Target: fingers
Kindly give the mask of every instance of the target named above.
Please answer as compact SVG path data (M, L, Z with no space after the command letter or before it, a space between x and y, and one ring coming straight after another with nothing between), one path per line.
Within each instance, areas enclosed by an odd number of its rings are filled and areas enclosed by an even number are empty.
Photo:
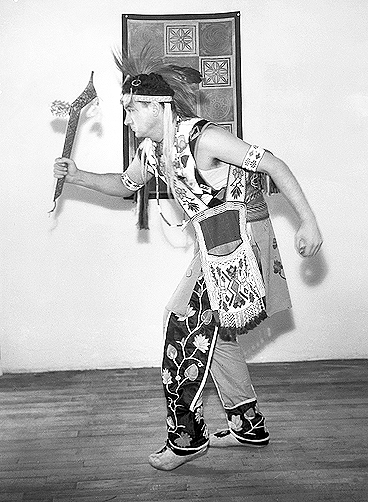
M296 241L296 249L299 255L303 257L307 257L310 256L311 250L309 245L308 247L306 241L302 238L301 238Z
M61 178L65 177L68 173L70 159L62 158L57 158L56 160L55 158L54 169L54 177L57 178Z
M65 157L64 157L59 157L55 159L55 163L62 164L60 163L67 164L74 162L69 158Z
M301 256L305 258L316 256L319 251L322 245L322 241L316 245L306 246L303 240L301 240L301 241L297 247L298 253Z
M311 256L315 256L320 250L322 246L323 242L323 240L321 239L319 239L318 243L314 245L311 251Z
M322 242L320 242L315 248L313 253L313 257L314 256L318 253L321 248L322 244Z
M319 251L323 242L323 239L318 227L315 222L303 222L297 232L295 236L295 246L297 253L301 256L306 258L315 256Z
M306 254L306 244L304 240L305 239L299 239L298 243L297 244L297 249L298 253L302 256L305 256Z

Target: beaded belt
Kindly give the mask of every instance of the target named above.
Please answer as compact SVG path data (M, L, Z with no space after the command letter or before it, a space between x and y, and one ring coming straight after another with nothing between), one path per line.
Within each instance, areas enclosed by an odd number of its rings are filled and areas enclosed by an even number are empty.
M247 212L247 221L251 222L260 221L269 218L269 213L268 208L263 195L259 190L247 194L246 200ZM215 191L216 190L212 190L208 196L211 202L206 201L209 207L214 207L212 206L218 205L224 202L224 198L223 189ZM199 197L204 201L204 196Z

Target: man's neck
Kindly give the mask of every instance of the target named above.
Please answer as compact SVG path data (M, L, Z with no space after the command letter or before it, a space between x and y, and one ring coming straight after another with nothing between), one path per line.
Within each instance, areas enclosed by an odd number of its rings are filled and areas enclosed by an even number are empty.
M150 139L156 143L160 143L163 142L164 138L165 129L164 125L164 121L162 121L162 123L157 131L154 131L151 136L150 134ZM173 123L174 127L176 126L180 119L177 115L178 114L173 114Z

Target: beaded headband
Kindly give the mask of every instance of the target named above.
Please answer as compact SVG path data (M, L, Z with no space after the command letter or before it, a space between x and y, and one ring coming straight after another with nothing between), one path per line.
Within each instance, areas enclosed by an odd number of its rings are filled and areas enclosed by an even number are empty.
M166 103L167 102L172 102L173 98L170 96L161 96L149 95L145 95L133 94L133 97L135 101L142 102L149 102L153 101Z

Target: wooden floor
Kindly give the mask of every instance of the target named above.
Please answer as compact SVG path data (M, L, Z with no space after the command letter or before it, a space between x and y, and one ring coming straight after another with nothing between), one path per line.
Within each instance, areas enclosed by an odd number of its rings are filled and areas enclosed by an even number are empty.
M168 473L153 470L147 463L147 455L162 446L165 439L165 415L159 370L151 369L7 375L0 378L0 501L66 502L149 501L298 502L336 501L351 502L368 501L368 360L349 360L249 365L263 411L267 416L272 442L264 449L243 448L210 449L204 457ZM211 430L217 430L226 424L213 384L208 382L205 399L205 417Z

